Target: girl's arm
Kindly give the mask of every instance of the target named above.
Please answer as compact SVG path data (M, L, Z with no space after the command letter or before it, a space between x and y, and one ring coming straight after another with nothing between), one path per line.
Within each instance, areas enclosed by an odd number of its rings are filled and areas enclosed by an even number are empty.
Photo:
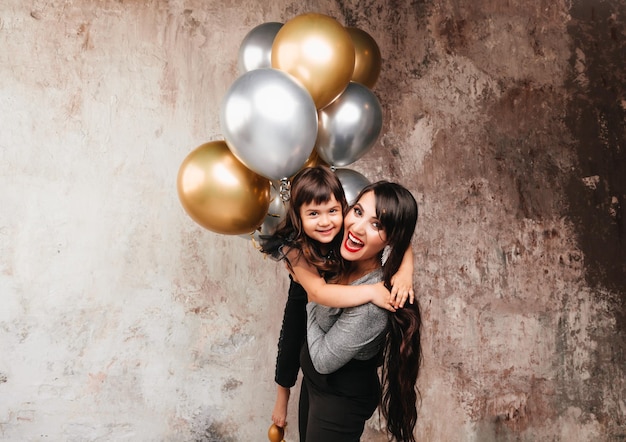
M396 309L403 307L408 298L410 304L413 304L414 300L413 279L413 255L412 248L409 246L405 252L403 259L397 273L392 276L391 281L392 286L390 302Z
M390 304L389 300L390 292L385 288L383 283L356 286L335 284L327 283L314 266L311 265L304 257L300 256L296 250L290 250L286 255L291 272L294 279L303 286L308 296L308 300L325 306L341 308L352 307L364 304L371 302L380 307L395 312L395 308Z
M277 385L277 394L274 409L272 413L272 420L274 424L281 428L285 427L288 408L288 403L290 395L290 388L282 387L284 386Z

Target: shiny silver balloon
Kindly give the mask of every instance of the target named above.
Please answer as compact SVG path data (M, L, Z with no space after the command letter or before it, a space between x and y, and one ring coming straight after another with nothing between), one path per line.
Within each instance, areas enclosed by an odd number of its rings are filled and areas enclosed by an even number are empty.
M250 71L240 76L229 88L223 100L220 115L220 125L227 144L235 156L252 171L271 180L277 180L294 175L307 161L314 147L318 129L317 111L314 102L307 90L288 74L276 69L264 68Z
M331 166L340 167L348 165L359 159L372 148L381 132L382 126L382 109L379 101L372 91L365 86L351 81L345 91L332 103L319 111L319 125L316 149L320 157Z
M285 217L287 212L287 203L283 199L280 193L279 188L273 181L270 185L270 200L268 210L263 222L259 227L252 232L244 235L239 236L245 239L251 239L256 246L259 247L262 241L261 236L269 236L275 233L276 230Z
M284 220L287 210L286 204L280 194L278 189L272 184L270 187L270 202L267 214L263 223L258 230L261 235L272 235L276 230L281 222Z
M347 200L350 206L354 204L359 193L364 187L370 184L370 181L360 173L348 168L341 168L334 170L341 183Z
M250 31L244 38L240 46L238 54L238 66L240 74L242 74L255 69L271 67L271 51L275 36L284 24L277 22L268 22L257 26Z

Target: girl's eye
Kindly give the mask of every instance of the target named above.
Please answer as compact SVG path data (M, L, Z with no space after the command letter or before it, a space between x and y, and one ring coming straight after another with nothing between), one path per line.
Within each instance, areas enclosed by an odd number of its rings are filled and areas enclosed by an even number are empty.
M309 216L317 216L318 213L314 211L313 211L309 213Z

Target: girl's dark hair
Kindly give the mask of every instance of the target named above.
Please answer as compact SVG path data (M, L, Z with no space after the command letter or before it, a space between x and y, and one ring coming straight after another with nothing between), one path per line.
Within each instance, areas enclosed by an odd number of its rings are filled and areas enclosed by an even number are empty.
M311 203L319 204L328 202L333 196L341 206L343 216L347 211L348 207L343 187L338 177L329 167L321 165L302 169L292 178L290 196L285 218L273 235L261 238L261 252L280 258L280 248L284 245L298 250L308 262L315 266L320 272L328 277L338 273L341 268L341 263L339 251L342 239L342 234L338 234L329 245L328 253L323 254L318 242L308 237L303 230L300 214L300 210L303 205Z
M416 385L422 358L420 338L421 318L419 306L417 300L412 304L408 304L390 315L389 327L385 345L382 372L382 411L387 423L387 429L398 441L415 442L413 431L417 421L417 398L418 392ZM401 185L384 181L380 181L362 188L357 200L366 192L373 191L376 199L376 214L386 234L388 244L391 249L383 270L385 287L391 289L390 279L398 270L407 248L411 246L411 239L415 230L418 214L417 203L411 193Z

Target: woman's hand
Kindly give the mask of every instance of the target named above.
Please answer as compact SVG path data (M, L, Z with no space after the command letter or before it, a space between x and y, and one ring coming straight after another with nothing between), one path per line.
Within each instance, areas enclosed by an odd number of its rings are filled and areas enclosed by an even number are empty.
M410 304L413 304L414 300L414 291L412 285L412 274L408 278L399 271L391 279L392 289L390 293L390 298L389 303L397 309L403 307L408 299Z
M389 290L386 289L383 282L379 282L381 283L371 284L373 295L371 301L372 303L381 308L394 312L396 311L396 309L391 302L391 298Z

